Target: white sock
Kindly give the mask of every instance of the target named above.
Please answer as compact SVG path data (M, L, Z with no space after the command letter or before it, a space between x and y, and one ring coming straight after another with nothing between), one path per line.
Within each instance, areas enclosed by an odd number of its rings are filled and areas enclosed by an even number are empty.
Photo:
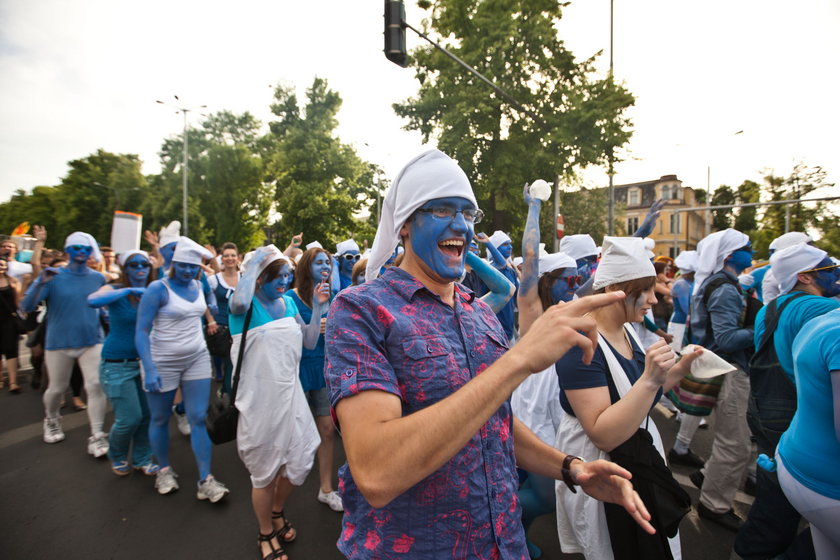
M689 450L689 444L678 440L676 440L673 449L677 454L682 455L687 454Z

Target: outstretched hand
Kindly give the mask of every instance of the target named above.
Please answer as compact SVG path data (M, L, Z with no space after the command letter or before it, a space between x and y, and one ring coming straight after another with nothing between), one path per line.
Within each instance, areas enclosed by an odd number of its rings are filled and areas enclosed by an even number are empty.
M314 291L313 296L318 305L323 305L329 302L330 296L331 291L329 282L323 281L316 285Z
M652 204L646 217L642 224L633 235L635 237L648 237L653 231L654 227L662 209L666 202L664 199L659 199Z
M633 488L632 484L629 480L632 476L630 472L614 463L602 460L588 462L573 461L570 471L574 480L586 494L600 501L612 503L622 506L643 530L650 534L655 534L655 529L650 523L651 516L637 492Z
M530 192L530 185L526 182L523 189L523 198L526 205L536 204L540 204L541 201L532 196Z
M45 243L47 236L47 232L45 227L35 224L37 225L33 225L32 231L35 238L37 242Z
M157 249L159 246L159 238L157 233L149 230L144 230L144 238L149 245L154 249Z
M302 232L295 235L293 236L290 243L291 247L296 248L300 247L302 243L303 236L303 232Z

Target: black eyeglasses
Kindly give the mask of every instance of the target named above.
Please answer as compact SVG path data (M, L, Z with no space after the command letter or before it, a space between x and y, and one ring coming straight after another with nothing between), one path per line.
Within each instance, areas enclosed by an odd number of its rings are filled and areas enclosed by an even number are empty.
M360 254L345 254L338 257L348 261L356 261L360 260L361 256Z
M418 209L417 212L432 214L434 218L443 219L454 220L455 216L459 213L463 215L465 220L474 224L480 223L484 216L484 212L479 209L472 209L456 210L455 208L444 206L433 206L435 207L423 208Z
M150 262L144 261L134 261L127 263L126 266L132 268L150 268L151 266Z

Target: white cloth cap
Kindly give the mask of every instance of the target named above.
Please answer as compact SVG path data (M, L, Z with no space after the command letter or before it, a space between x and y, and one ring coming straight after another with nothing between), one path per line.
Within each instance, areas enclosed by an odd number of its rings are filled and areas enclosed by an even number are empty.
M270 245L262 247L261 249L270 251L270 255L260 264L259 269L258 276L271 264L276 261L280 260L284 260L289 263L291 262L274 244L270 244Z
M350 251L354 251L359 252L360 250L359 245L352 239L351 239L338 243L336 247L336 255L339 256L344 254Z
M811 237L804 233L800 232L788 232L778 237L772 241L769 247L770 250L778 251L800 243L809 243L813 241Z
M517 267L521 265L524 261L523 257L515 257L512 259L513 265Z
M577 234L563 237L560 244L559 251L568 255L575 260L590 256L598 256L598 250L592 237L587 234Z
M171 222L166 226L160 230L159 237L159 246L163 247L170 244L179 242L181 237L180 234L181 223L177 220Z
M596 290L611 285L641 278L656 276L655 269L647 254L643 239L636 237L612 237L606 236L602 244L603 255L595 274L592 289Z
M212 255L208 250L189 238L182 235L178 241L172 258L172 262L179 262L189 264L201 265L204 259L211 259Z
M94 237L87 233L78 231L69 235L66 239L64 245L65 249L70 246L75 245L88 246L92 247L92 251L91 255L97 263L102 261L102 259L98 244Z
M313 241L311 242L305 246L306 250L308 250L314 248L323 249L323 246L317 241Z
M697 251L689 250L687 251L682 251L677 257L674 262L678 269L683 272L693 272L697 270L697 266L698 256Z
M652 259L656 257L655 252L654 254L653 250L656 244L654 239L647 237L643 238L644 246L647 252L648 257Z
M143 256L146 260L150 260L148 252L141 250L138 249L126 251L120 254L117 259L119 264L124 267L129 258L135 255L139 255Z
M577 265L574 259L562 252L558 252L539 257L539 271L538 276L540 277L555 270L562 268L572 268L576 269Z
M788 293L797 283L797 276L801 272L815 268L827 256L826 252L805 242L801 242L777 251L770 257L770 261L774 275L780 287L780 295Z
M697 246L698 259L693 293L697 293L703 282L711 275L722 270L724 266L724 260L735 251L749 243L749 238L746 234L731 228L722 231L714 232L700 241Z
M498 248L502 245L507 242L511 242L511 238L504 232L500 230L496 230L489 238L490 242L494 245L494 247Z
M452 197L463 198L478 206L467 176L454 160L442 152L435 149L423 153L415 157L400 171L390 187L384 199L380 221L366 269L366 278L369 282L377 277L380 269L391 256L400 239L399 231L414 212L428 201L439 198Z

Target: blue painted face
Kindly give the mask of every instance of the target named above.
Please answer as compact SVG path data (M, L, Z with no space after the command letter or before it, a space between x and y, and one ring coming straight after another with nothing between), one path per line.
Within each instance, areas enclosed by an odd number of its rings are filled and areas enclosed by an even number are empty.
M173 262L174 275L173 278L182 284L186 284L190 281L196 278L200 269L200 265L178 262Z
M577 272L582 278L582 282L586 281L591 277L595 270L596 266L597 257L593 255L585 257L576 260L577 268Z
M133 286L144 286L149 276L151 269L151 265L148 259L145 258L141 255L134 255L126 261L124 269L129 282Z
M506 259L510 258L512 251L512 243L508 241L498 247L498 250L502 256Z
M177 242L173 242L159 248L159 252L164 260L164 266L167 267L171 264L174 254Z
M580 280L580 276L576 268L566 268L560 276L558 276L551 287L551 296L552 300L555 304L562 301L567 302L572 300Z
M284 295L292 281L292 274L290 266L287 264L283 264L276 278L262 284L260 288L261 293L267 300L275 300L280 298Z
M474 233L474 224L466 219L461 211L475 208L472 202L460 197L446 197L430 200L422 208L447 206L457 211L453 218L437 217L431 212L416 212L409 223L409 238L413 251L428 268L431 273L445 281L459 280L463 274L467 248L472 240Z
M86 263L91 255L93 251L92 247L87 245L72 245L65 248L65 251L68 255L71 262Z
M817 286L823 291L823 296L828 297L834 297L840 295L840 267L837 267L824 270L817 271L816 282ZM834 262L830 258L826 257L815 268L820 268L833 266Z
M328 254L323 252L319 252L312 262L310 269L313 283L317 284L326 279L330 276L332 269L331 260Z
M745 269L752 266L752 259L753 253L750 245L747 246L732 253L725 261L725 265L731 267L735 272L735 274L739 274Z
M350 250L335 258L338 259L340 273L344 276L351 276L353 267L361 258L359 251L354 250Z

